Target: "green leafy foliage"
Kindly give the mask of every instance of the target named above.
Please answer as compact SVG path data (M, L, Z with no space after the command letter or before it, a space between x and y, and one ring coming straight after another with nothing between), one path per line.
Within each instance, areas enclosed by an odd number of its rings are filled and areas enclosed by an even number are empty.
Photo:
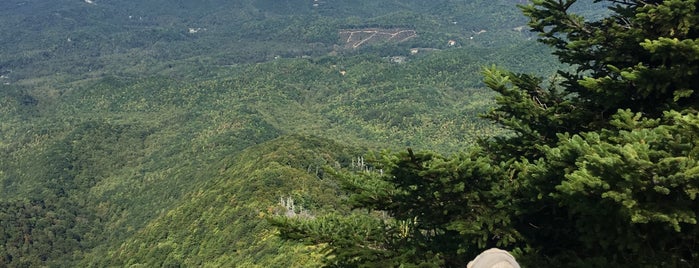
M661 120L640 119L640 114L623 111L614 117L614 122L622 129L583 133L570 137L563 137L555 147L545 147L546 156L531 166L527 177L533 178L525 188L553 180L559 181L554 189L548 189L550 197L561 207L567 209L568 217L575 220L568 223L571 232L557 234L558 239L578 243L567 248L576 248L578 257L584 252L589 258L605 256L604 262L625 262L622 252L643 252L647 255L637 256L635 262L647 265L661 263L674 266L686 265L683 260L688 261L694 258L697 217L696 195L697 187L695 171L697 167L696 159L696 114L683 114L669 111ZM540 229L543 225L541 220L529 219L530 223ZM652 243L642 242L639 238L652 239ZM532 230L531 236L539 236Z
M548 261L590 266L595 263L631 263L654 266L661 265L684 266L696 261L694 247L696 232L696 205L690 193L695 186L694 179L679 174L692 170L697 163L683 162L685 166L667 169L668 161L694 157L695 145L692 130L697 109L696 95L685 88L696 88L696 72L672 72L676 69L696 69L697 63L693 56L667 61L670 51L686 51L686 47L678 42L666 51L651 49L648 44L661 42L671 36L676 36L674 31L658 29L684 27L680 21L696 19L696 14L670 11L681 6L690 10L697 8L695 1L666 1L649 4L633 1L611 5L615 14L599 21L585 22L567 12L565 6L575 1L561 3L543 1L524 9L531 18L534 29L542 32L543 41L555 47L560 60L578 67L576 72L563 72L563 85L573 106L571 118L557 137L555 145L543 144L538 149L545 155L528 164L521 177L524 186L518 190L523 197L529 196L529 201L522 202L522 208L529 208L522 215L519 229L531 244L539 244ZM676 37L690 41L697 38L696 32L686 31ZM646 18L671 13L676 14L651 24ZM666 177L679 178L670 186L663 183ZM541 231L545 226L556 226L560 231ZM639 244L639 236L653 243ZM630 251L635 257L632 261L627 257ZM546 241L562 241L550 244Z

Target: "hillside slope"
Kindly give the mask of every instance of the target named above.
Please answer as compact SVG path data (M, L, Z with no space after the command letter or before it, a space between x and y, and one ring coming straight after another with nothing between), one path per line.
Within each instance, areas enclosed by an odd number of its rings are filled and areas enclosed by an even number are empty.
M218 175L208 183L191 191L172 209L156 218L127 241L117 247L111 246L105 255L100 250L89 254L83 264L101 267L143 265L147 267L177 266L240 267L317 267L319 254L313 249L280 240L275 231L265 220L266 215L282 213L283 207L279 200L294 200L297 212L337 207L342 203L340 191L334 181L323 177L322 167L328 165L348 166L352 158L357 152L329 140L292 135L282 137L244 150L239 156L221 160Z

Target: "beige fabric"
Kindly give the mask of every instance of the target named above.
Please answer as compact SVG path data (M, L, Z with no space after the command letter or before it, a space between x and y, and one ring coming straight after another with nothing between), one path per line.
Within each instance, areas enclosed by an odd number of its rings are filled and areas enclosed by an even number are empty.
M468 264L467 268L520 268L514 257L506 251L495 248L493 248L483 252L470 262Z

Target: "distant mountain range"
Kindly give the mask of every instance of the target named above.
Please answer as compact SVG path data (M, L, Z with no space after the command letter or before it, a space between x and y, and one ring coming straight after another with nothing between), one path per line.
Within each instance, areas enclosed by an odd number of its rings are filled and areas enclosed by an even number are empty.
M148 74L173 74L184 75L191 72L190 65L197 65L201 68L270 60L278 56L291 57L324 55L334 50L333 45L342 45L339 31L348 27L381 27L400 26L416 31L418 37L404 47L445 47L450 39L487 46L502 44L507 38L528 37L520 32L512 32L513 28L525 25L526 21L518 12L515 1L332 1L295 0L283 1L259 0L219 1L25 1L9 0L0 3L0 20L3 26L0 42L4 49L0 54L0 73L6 76L6 82L23 82L34 84L44 79L57 79L61 81L99 77L106 74L137 76ZM478 36L480 40L471 40L475 32L487 31L488 35Z

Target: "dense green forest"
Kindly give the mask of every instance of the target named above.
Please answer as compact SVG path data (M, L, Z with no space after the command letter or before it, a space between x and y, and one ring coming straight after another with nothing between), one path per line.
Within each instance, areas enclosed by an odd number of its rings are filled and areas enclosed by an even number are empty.
M621 45L609 34L557 30L565 27L544 19L552 16L592 27L611 14L633 15L636 9L610 9L610 1L566 1L565 8L546 0L537 7L567 10L553 14L516 7L526 1L399 0L379 1L242 0L234 1L31 1L9 0L0 2L0 123L0 267L280 267L436 265L460 266L488 246L505 246L529 265L618 263L620 258L589 250L606 236L626 239L672 235L655 245L604 243L602 249L630 250L649 257L639 263L696 266L691 244L696 241L696 141L696 63L696 2L671 0L667 10L690 10L671 18L653 17L653 23L667 22L668 28L630 32ZM579 198L578 186L615 188L599 182L565 182L559 186L542 183L549 178L578 178L590 173L627 178L635 166L616 171L604 161L587 160L590 169L574 169L576 153L642 143L657 151L642 170L669 181L652 189L671 192L676 203L661 203L656 195L637 190L630 199L619 193L603 193L634 211L636 202L642 204L632 223L655 223L622 233L599 233L598 218L609 217L606 227L622 216L609 212L589 216L594 197ZM573 86L595 88L622 87L619 76L647 89L637 95L598 95L564 90ZM677 57L669 44L643 50L636 43L667 36L687 46ZM654 84L636 56L645 55L666 79ZM520 227L531 224L562 227L537 234ZM466 204L481 207L475 215L455 208ZM636 48L616 58L615 45ZM662 177L672 171L688 171L686 176ZM503 177L518 181L519 189L502 182ZM664 250L663 246L679 241L678 250ZM423 202L437 198L449 208ZM652 25L641 16L632 25ZM553 246L540 242L555 238L562 242ZM588 59L585 48L601 51ZM638 105L618 105L627 97ZM580 141L600 143L581 149ZM577 207L567 204L576 200L588 200ZM434 219L428 229L422 225L425 218ZM571 223L561 218L590 219ZM682 188L691 199L673 191ZM530 193L541 193L538 204ZM586 17L567 17L570 11ZM670 136L680 140L664 145ZM676 64L664 73L664 64ZM570 256L575 250L587 255Z

